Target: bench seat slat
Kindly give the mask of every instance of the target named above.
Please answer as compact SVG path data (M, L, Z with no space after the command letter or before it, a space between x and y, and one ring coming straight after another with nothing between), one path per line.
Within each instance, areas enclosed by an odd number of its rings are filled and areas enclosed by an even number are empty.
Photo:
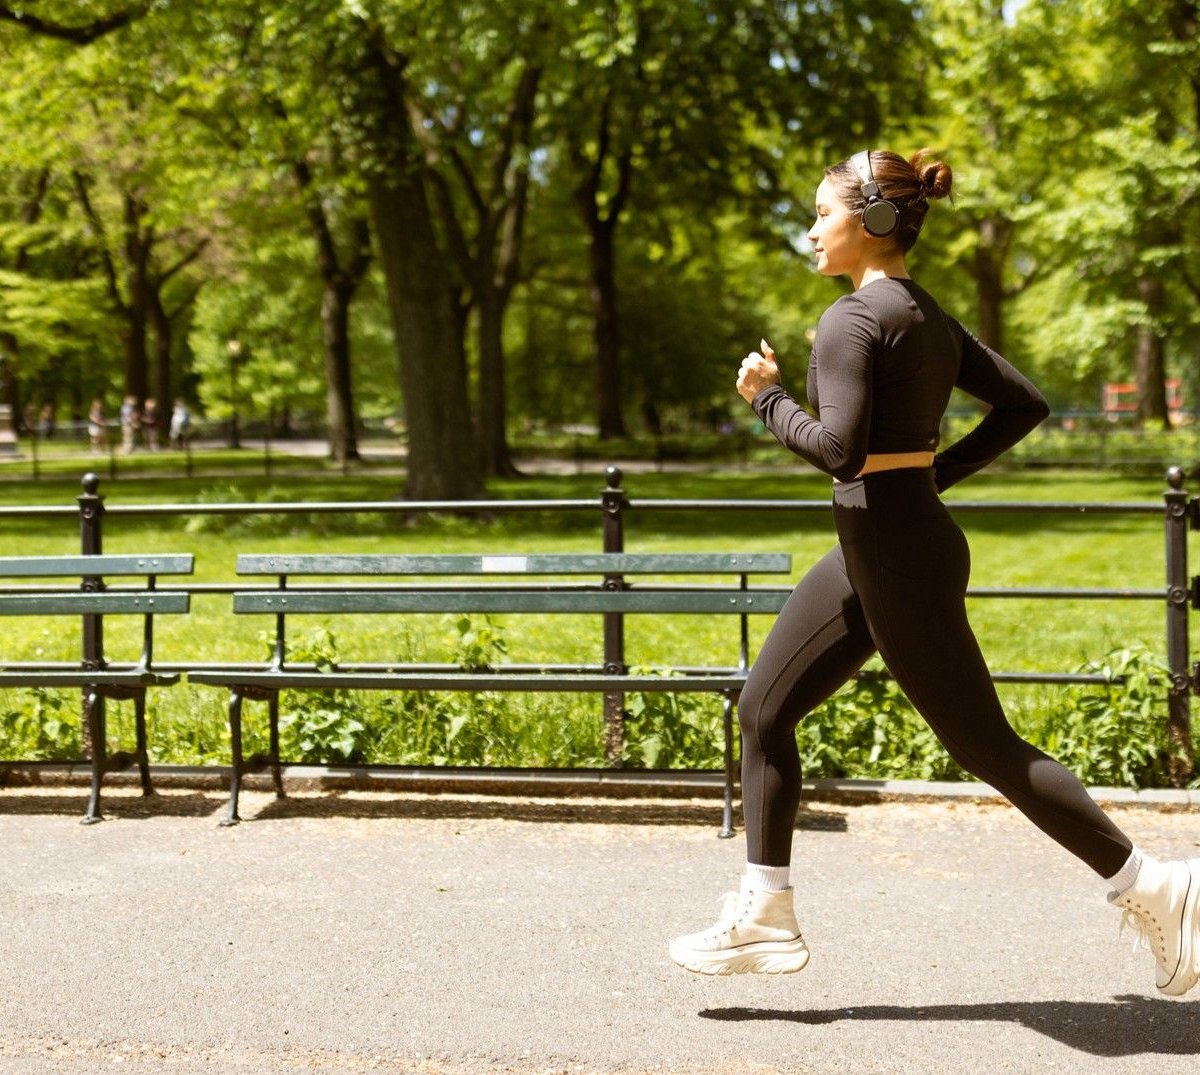
M145 613L185 613L189 611L190 594L156 590L137 592L97 592L0 594L0 615L44 615Z
M787 599L788 591L777 590L738 591L630 591L541 592L537 591L474 591L352 592L272 591L237 592L234 596L235 613L282 613L529 612L596 613L600 612L717 613L777 613Z
M243 686L278 689L365 689L475 691L479 690L569 692L640 690L644 691L703 692L742 689L746 676L734 673L682 677L635 675L572 674L514 674L479 672L366 674L362 673L292 673L285 670L250 673L242 671L197 671L188 673L188 682L232 687Z
M194 569L194 554L96 555L13 557L0 557L0 577L54 577L178 575L191 575Z
M237 573L243 575L452 575L505 574L641 574L786 573L792 569L790 553L624 553L564 554L495 555L449 554L438 555L400 554L326 555L316 554L290 555L241 554L237 559Z
M135 685L154 686L171 685L180 681L181 675L177 672L154 672L127 670L123 671L96 670L47 671L8 669L0 671L0 687L40 686L49 688L62 687L82 687L92 685Z

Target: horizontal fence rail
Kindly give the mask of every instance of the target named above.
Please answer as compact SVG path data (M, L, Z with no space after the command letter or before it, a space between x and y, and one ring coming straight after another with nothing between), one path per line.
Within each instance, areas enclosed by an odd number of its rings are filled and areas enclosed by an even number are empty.
M625 554L627 522L666 511L830 513L829 501L758 499L655 499L627 497L620 468L610 465L599 497L543 500L261 502L198 504L173 503L105 505L96 474L85 475L77 505L0 506L0 518L79 518L83 556L101 553L103 517L165 518L201 515L421 514L597 513L600 517L600 552ZM1168 722L1172 739L1189 758L1191 697L1200 691L1200 662L1194 662L1189 648L1188 609L1200 607L1200 576L1188 577L1187 542L1189 531L1200 530L1200 499L1187 494L1182 469L1171 467L1162 502L1078 502L956 501L949 505L952 514L999 513L1003 514L1161 517L1164 525L1164 585L1160 588L1100 587L971 587L966 594L971 598L1106 601L1152 601L1164 603L1168 677ZM633 607L597 594L590 610L603 616L603 663L593 666L572 666L613 676L616 684L627 671L622 607ZM1002 683L1089 684L1110 682L1101 674L1049 671L992 673L993 680ZM226 582L171 582L172 593L186 595L279 593L274 586L242 580ZM624 696L620 690L605 693L606 752L614 764L623 746ZM442 584L452 605L455 589L537 592L543 585L534 580L500 584L468 582L469 570L463 570L463 582ZM781 604L790 588L756 587L746 595L773 610ZM354 591L355 584L304 583L314 610L321 608L321 591ZM404 606L405 583L371 585L370 591L395 593L397 607ZM41 586L39 593L70 592L68 587ZM687 585L661 587L656 584L646 589L666 589L686 594ZM2 586L0 595L20 595L20 587ZM164 669L186 671L192 664L163 664ZM576 592L582 596L597 588L583 583ZM121 594L121 584L114 584L105 593ZM887 675L864 670L861 679ZM89 637L85 631L85 660L89 659ZM526 573L537 575L535 564Z

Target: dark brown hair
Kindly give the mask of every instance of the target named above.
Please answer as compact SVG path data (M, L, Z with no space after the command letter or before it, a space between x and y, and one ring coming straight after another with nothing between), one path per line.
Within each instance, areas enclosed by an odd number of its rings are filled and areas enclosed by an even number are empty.
M946 164L932 156L932 151L923 148L907 160L894 152L881 150L870 150L871 170L882 198L892 202L899 212L899 223L892 237L902 252L910 250L917 240L927 212L929 199L939 199L951 195L952 171ZM846 159L826 170L825 174L838 197L852 211L860 215L867 202L861 190L861 181L850 160Z

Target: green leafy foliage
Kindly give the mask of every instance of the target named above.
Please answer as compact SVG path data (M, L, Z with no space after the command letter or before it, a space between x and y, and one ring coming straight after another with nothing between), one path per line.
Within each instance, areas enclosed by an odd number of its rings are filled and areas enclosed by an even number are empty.
M77 759L81 754L81 702L77 693L31 688L24 693L26 705L19 702L14 692L0 692L0 743L4 744L3 757L36 760Z
M281 756L303 762L321 763L362 761L366 727L349 692L339 691L297 691L286 692L280 713L279 726ZM313 664L319 672L329 673L337 667L338 649L334 635L326 627L316 627L289 645L287 659L291 663ZM273 643L265 634L262 641Z
M1102 659L1085 662L1078 671L1106 676L1111 682L1103 687L1075 686L1067 688L1064 698L1053 700L1027 730L1036 744L1076 773L1086 783L1099 786L1134 787L1160 787L1169 785L1170 761L1175 752L1167 733L1165 698L1170 677L1164 659L1143 649L1121 648L1111 652Z
M723 720L721 699L710 694L637 691L626 695L625 737L622 763L633 768L684 768L711 769L723 767ZM632 669L636 675L646 670Z
M953 780L965 778L961 769L952 762L933 733L894 682L879 675L872 675L848 685L803 720L797 734L803 772L810 777L891 779Z

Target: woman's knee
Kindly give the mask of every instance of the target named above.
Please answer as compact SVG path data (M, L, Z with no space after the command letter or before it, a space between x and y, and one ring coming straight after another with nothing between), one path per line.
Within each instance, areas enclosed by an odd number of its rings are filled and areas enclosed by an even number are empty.
M783 715L778 705L770 705L766 695L755 688L751 680L741 694L737 708L737 717L741 730L744 747L747 743L753 748L770 742L779 730Z

